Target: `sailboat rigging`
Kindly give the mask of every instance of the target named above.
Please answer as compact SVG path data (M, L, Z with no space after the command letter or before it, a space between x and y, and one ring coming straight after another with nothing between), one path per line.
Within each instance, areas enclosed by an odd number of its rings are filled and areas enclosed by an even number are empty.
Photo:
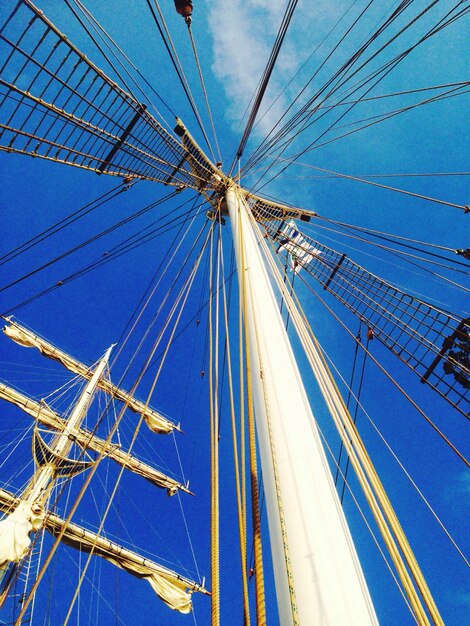
M404 2L382 14L371 2L347 6L317 45L273 96L269 91L290 29L307 27L297 22L298 1L263 9L283 19L253 99L242 139L227 130L228 146L240 145L229 171L222 164L214 117L223 120L206 79L192 2L175 2L171 28L157 0L147 6L189 105L170 106L80 0L42 10L29 0L13 1L3 13L0 28L0 153L12 172L30 162L29 177L37 183L51 168L75 194L91 185L97 198L70 212L71 194L52 222L46 211L37 213L38 225L29 223L18 177L11 194L18 198L17 218L30 239L12 234L0 262L8 271L1 285L5 348L14 359L21 348L34 348L24 358L30 368L38 353L76 377L53 394L34 379L31 394L0 381L0 398L9 414L0 492L0 600L8 623L132 623L182 623L190 612L195 623L242 624L459 624L465 622L465 580L469 566L462 530L465 512L453 510L447 527L444 504L466 492L469 462L462 429L467 427L470 380L470 318L466 305L468 262L464 228L453 234L451 245L428 243L407 229L422 201L466 219L468 200L458 182L468 176L456 155L449 172L421 174L456 183L442 186L447 196L418 186L411 190L374 181L374 175L345 173L327 163L339 141L348 141L370 163L356 136L389 122L402 131L396 119L468 96L469 81L460 79L461 63L439 65L432 86L409 88L403 67L450 31L463 32L470 8L468 2ZM322 148L326 161L315 168L330 191L312 204L304 194L280 202L268 193L291 172L305 173L303 159ZM172 36L183 16L216 148L208 136ZM402 218L403 235L393 234L382 206L378 223L358 203L382 201L389 192L411 204L393 207ZM144 579L167 607L151 608L138 579ZM349 354L330 330L335 320L346 330ZM431 552L453 572L447 589ZM340 184L363 184L363 196L337 191ZM57 202L61 194L46 184L33 191ZM149 89L176 121L169 123L149 98ZM14 419L19 410L29 416L20 434L15 435ZM116 341L116 358L111 347L93 366L84 362ZM359 388L354 377L359 347L364 354ZM144 551L140 537L161 551L162 557ZM346 168L357 162L351 151L340 152ZM414 510L418 526L430 519L422 536L412 525ZM190 481L185 477L182 456L190 458ZM223 41L223 28L211 26L214 39ZM447 217L435 214L438 235ZM392 258L395 275L381 271ZM384 380L367 372L372 363ZM430 222L428 237L440 240ZM345 380L355 351L350 383ZM440 293L426 291L434 280ZM205 7L213 21L218 9ZM56 561L65 576L53 574ZM174 474L175 453L181 468ZM171 498L161 501L162 488Z

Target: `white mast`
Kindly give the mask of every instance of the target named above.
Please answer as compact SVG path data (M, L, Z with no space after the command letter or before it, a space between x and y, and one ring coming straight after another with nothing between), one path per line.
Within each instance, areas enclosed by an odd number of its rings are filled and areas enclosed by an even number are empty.
M337 496L310 406L249 217L246 202L235 186L225 194L234 238L240 283L244 275L246 291L246 305L255 411L274 567L277 599L282 626L317 624L323 626L367 626L378 623L344 515Z
M79 429L88 409L99 381L107 365L112 348L112 345L106 352L100 361L71 413L63 431L55 437L51 447L47 449L50 456L38 468L25 490L15 510L5 519L0 522L0 580L4 576L10 562L20 562L27 552L30 545L30 534L39 529L45 514L45 503L58 474L60 462L65 460L75 438L74 433Z
M96 368L91 379L87 384L78 401L75 405L63 431L55 437L52 448L52 452L59 458L65 458L72 447L74 434L80 427L92 400L99 381L107 365L111 351L114 346L111 345L101 359ZM50 483L54 480L57 469L54 463L48 463L38 469L25 492L23 499L32 506L37 500L41 501L48 490Z

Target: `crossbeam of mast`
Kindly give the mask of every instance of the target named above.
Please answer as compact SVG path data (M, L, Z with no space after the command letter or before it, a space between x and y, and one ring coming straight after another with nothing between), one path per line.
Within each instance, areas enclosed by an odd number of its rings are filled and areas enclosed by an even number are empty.
M176 573L139 554L86 529L74 523L69 523L65 531L62 542L82 551L89 552L93 546L94 554L105 559L133 575L147 580L157 595L172 608L187 614L191 609L191 596L185 590L197 591L207 595L210 593L203 586ZM64 527L65 521L58 516L51 512L46 512L45 527L53 536L57 536ZM9 513L17 507L20 500L5 490L0 488L0 512Z
M89 380L93 374L91 369L76 359L26 328L9 318L5 318L8 325L3 328L4 334L17 343L26 347L35 347L46 357L58 361L70 371ZM162 434L170 433L173 429L180 430L178 426L143 402L136 399L129 393L113 384L108 380L103 378L98 382L98 387L116 399L126 404L129 409L144 416L147 426L154 432Z
M108 443L82 427L74 430L72 434L77 444L84 448L89 449L99 454L103 452L105 456L134 473L143 477L158 487L167 489L169 494L173 494L178 490L191 493L188 488L177 481L171 478L135 457L131 455L118 444ZM0 382L0 399L14 404L46 427L59 431L65 431L66 421L45 404L34 400L14 389Z

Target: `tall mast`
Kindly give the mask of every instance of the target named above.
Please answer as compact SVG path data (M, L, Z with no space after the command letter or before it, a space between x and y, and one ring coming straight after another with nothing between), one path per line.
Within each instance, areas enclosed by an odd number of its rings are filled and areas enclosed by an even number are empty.
M108 349L99 362L90 380L87 384L78 401L75 405L63 431L57 435L51 448L56 458L63 459L68 455L73 443L73 435L80 427L92 400L98 384L108 363L109 358L113 345L108 348ZM43 500L48 488L55 477L57 470L56 465L52 462L39 467L24 493L23 500L32 505L39 500Z
M45 447L46 453L34 475L25 489L19 503L11 515L0 522L0 579L4 576L10 562L19 562L26 554L30 545L30 533L38 530L45 515L45 506L50 490L61 470L61 466L65 461L70 464L69 476L76 472L72 466L80 467L80 463L71 463L66 458L73 444L75 431L79 430L91 402L99 381L107 365L112 348L112 345L106 352L98 364L92 376L74 407L63 431L56 435L51 446ZM39 438L40 445L45 446L44 442Z
M103 376L113 345L106 352L92 372L86 371L87 383L67 420L63 420L50 409L42 406L5 385L0 385L0 398L13 402L35 417L41 423L60 430L50 445L45 444L39 433L35 433L35 445L39 451L36 471L19 498L0 488L0 512L9 513L0 523L0 609L6 600L17 566L26 556L31 542L30 535L43 527L60 540L77 549L87 552L91 551L133 575L147 580L158 597L173 609L188 614L192 609L192 591L210 594L201 585L161 565L98 534L81 527L67 519L63 520L47 508L48 497L57 478L62 475L71 476L89 466L88 462L75 461L67 457L74 442L108 456L152 481L159 486L166 486L170 495L181 489L191 493L187 488L134 458L130 454L112 447L108 451L109 441L100 440L81 428L83 422L97 389L103 387ZM128 394L109 383L104 389L121 399L131 400L136 408L141 404ZM37 341L31 342L27 332L23 332L17 325L16 331L9 335L27 346L37 345ZM45 353L58 353L51 345L44 341L40 344ZM61 353L61 360L69 361L70 357ZM22 614L27 609L23 605Z
M249 217L246 201L234 186L226 194L237 257L237 266L245 300L256 421L263 477L280 620L283 625L308 624L366 626L378 623L353 543L334 486L306 393Z

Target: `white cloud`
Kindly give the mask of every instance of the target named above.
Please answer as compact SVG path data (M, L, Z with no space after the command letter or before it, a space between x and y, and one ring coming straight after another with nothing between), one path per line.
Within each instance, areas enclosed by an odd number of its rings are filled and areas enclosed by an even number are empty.
M213 39L213 58L212 71L223 87L229 105L225 112L226 117L237 131L245 126L239 122L250 103L267 62L287 6L287 0L219 0L208 4L208 27ZM301 75L288 86L297 71L336 21L338 12L346 9L351 0L339 0L333 8L330 2L323 0L318 3L300 2L292 19L261 107L253 133L259 139L275 126L301 87L308 79L315 66L315 60L302 70Z
M230 106L226 113L228 118L237 125L258 85L259 80L266 64L286 7L286 0L221 0L212 5L209 12L209 28L213 37L214 59L212 69L217 79L221 81ZM269 91L264 102L261 114L277 96L297 68L298 60L292 44L286 41L278 61L275 72L270 82ZM287 105L286 99L281 96L265 118L260 122L258 131L265 132L272 127Z

